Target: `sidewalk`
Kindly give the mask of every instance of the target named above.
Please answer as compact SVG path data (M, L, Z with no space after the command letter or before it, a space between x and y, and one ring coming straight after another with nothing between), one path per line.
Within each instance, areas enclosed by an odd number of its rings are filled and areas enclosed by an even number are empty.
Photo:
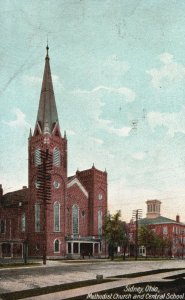
M127 286L128 285L133 285L140 282L152 282L150 283L157 281L165 281L165 277L179 274L183 272L182 270L178 270L180 271L175 271L158 274L139 277L139 278L120 279L116 281L109 282L86 287L80 288L64 291L62 291L50 294L33 297L25 298L21 300L25 300L55 300L69 299L81 296L89 295L90 296L86 299L91 299L91 293L96 293L108 290L109 289Z
M97 284L81 288L77 288L69 290L65 290L42 296L38 296L24 299L30 299L37 300L46 299L53 300L66 299L78 296L101 291L105 291L108 289L120 287L124 285L157 280L160 281L166 276L170 276L170 274L180 274L185 272L185 261L176 261L172 260L166 261L124 261L116 262L104 259L102 260L86 259L88 260L68 261L47 261L47 265L43 265L41 260L33 261L41 264L40 265L34 266L26 266L0 269L0 293L9 293L47 287L89 280L96 279L96 275L103 275L103 279L117 276L136 273L140 273L157 270L163 270L166 272L150 275L143 275L142 277L132 278L117 278L116 280ZM178 268L184 268L184 270L174 270Z

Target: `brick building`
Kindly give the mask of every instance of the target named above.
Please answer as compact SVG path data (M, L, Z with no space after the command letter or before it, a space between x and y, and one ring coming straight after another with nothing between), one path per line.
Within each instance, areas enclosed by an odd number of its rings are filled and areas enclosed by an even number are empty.
M107 172L98 170L93 165L90 169L82 171L77 171L75 175L68 177L67 170L67 138L65 133L63 137L60 129L50 67L50 61L48 53L49 49L47 45L47 51L39 104L34 132L30 131L28 142L28 188L24 187L20 190L3 195L3 188L0 184L0 257L13 257L22 256L26 251L29 257L40 257L45 253L47 258L66 257L78 257L85 255L102 256L105 251L105 245L102 239L102 228L104 217L107 212ZM44 188L41 178L41 165L47 167L46 160L46 156L50 158L50 165L48 181L45 175ZM44 191L45 197L41 195L41 190Z
M166 248L163 254L166 256L178 257L185 258L185 224L180 222L180 217L178 214L174 220L170 219L160 215L161 206L161 202L158 200L146 200L147 208L147 213L145 218L138 220L138 228L141 228L143 226L147 226L155 232L157 236L167 240L170 242L170 247ZM135 246L136 228L136 224L132 219L129 224L130 252L131 256L135 254ZM144 246L140 245L139 250L139 255L146 256L146 250Z

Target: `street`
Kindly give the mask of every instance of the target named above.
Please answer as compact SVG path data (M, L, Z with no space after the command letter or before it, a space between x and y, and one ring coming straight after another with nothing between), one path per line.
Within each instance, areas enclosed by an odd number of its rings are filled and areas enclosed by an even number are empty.
M124 261L94 260L90 260L86 260L78 261L47 261L47 266L39 265L41 266L24 267L5 269L0 269L0 293L3 293L17 291L60 284L85 280L91 279L95 279L97 275L103 275L104 278L111 276L122 275L131 273L142 272L161 269L185 268L185 261L180 260L158 261Z

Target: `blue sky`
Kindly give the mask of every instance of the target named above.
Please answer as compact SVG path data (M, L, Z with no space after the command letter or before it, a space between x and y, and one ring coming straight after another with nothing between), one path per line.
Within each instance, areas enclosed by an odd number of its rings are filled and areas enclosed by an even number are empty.
M96 168L108 171L109 208L111 212L121 209L123 219L128 220L132 217L132 211L138 208L143 209L143 217L146 213L146 199L158 199L162 201L162 215L173 218L180 213L181 220L185 222L185 83L185 2L169 0L152 1L139 0L105 1L89 0L18 1L6 0L1 3L0 14L0 123L0 181L3 185L4 191L8 192L27 184L27 140L30 128L34 128L37 112L44 66L45 51L47 36L49 41L52 74L61 130L66 130L68 139L68 164L69 176L77 171L90 168L94 162Z

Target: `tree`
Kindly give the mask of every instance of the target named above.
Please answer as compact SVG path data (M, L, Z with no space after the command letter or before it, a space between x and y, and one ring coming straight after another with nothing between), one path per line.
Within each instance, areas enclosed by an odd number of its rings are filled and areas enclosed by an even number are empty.
M171 239L163 236L162 235L158 235L148 226L141 226L139 230L139 245L141 245L145 246L146 250L146 253L148 253L151 255L155 256L156 254L160 256L165 256L163 255L166 254L166 251L168 255L171 255L171 251L172 243Z
M124 246L126 243L126 233L124 229L124 225L122 221L121 220L121 212L120 210L113 214L111 215L110 213L106 216L103 228L103 232L106 240L108 243L108 247L109 255L111 258L112 261L114 258L114 256L115 248L119 246Z
M123 260L125 260L126 255L126 251L128 248L129 240L129 236L128 227L126 223L127 222L122 222L123 230L123 235L121 240L120 241L120 245L122 249Z
M143 226L139 228L139 236L138 234L139 245L145 246L146 250L146 253L150 253L151 255L152 250L155 248L156 244L156 236L152 229L151 229L147 226Z
M162 256L166 255L171 256L172 241L170 237L166 237L162 235L159 235L158 238L158 244L159 254Z

